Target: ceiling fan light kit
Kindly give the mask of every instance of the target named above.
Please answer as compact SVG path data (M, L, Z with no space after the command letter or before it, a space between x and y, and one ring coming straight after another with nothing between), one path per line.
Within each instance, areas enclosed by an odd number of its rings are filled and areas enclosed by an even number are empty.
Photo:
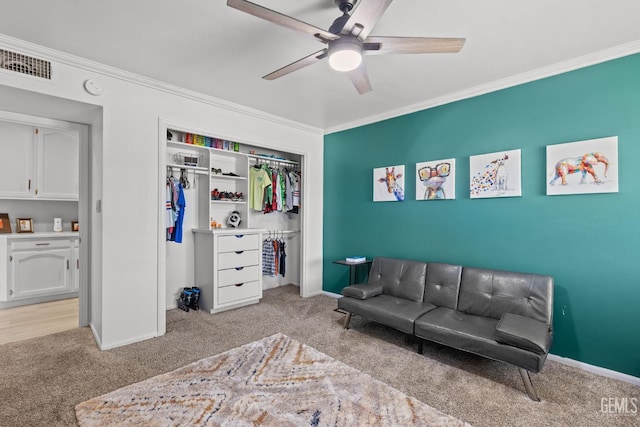
M372 90L362 57L366 54L383 54L458 53L465 43L465 38L392 37L378 36L367 37L393 0L333 0L343 14L334 21L328 31L264 7L246 0L227 0L228 6L270 22L311 36L328 46L321 50L305 57L264 76L264 79L273 80L310 65L328 57L330 66L335 70L346 73L359 93L363 94Z
M355 70L362 62L362 43L355 38L351 37L343 37L329 43L329 64L334 70L343 72Z

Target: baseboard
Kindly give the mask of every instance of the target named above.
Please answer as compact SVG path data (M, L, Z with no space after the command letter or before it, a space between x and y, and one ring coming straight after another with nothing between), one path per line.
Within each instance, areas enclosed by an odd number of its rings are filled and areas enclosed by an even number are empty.
M90 323L89 325L92 332L95 340L98 346L98 348L102 349L102 346L101 339L95 328L93 323Z
M119 347L147 340L148 339L156 338L159 335L155 334L150 334L138 337L117 342L106 345L102 345L102 343L99 343L100 350L108 350Z
M640 378L608 369L585 363L572 359L552 354L549 354L547 359L569 366L575 367L582 370L602 376L622 381L638 386L640 386Z
M333 298L340 298L342 295L327 291L322 291L322 294Z

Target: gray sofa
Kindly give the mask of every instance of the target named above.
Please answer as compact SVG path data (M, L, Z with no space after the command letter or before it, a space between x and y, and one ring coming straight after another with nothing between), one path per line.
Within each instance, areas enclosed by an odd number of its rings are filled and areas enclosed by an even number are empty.
M422 353L424 339L517 366L522 377L527 394L532 400L539 401L529 374L540 372L547 357L552 340L553 278L549 276L464 267L455 265L375 257L369 275L368 283L352 285L344 288L338 302L338 308L346 312L344 327L348 329L352 314L389 326L419 339L418 351Z

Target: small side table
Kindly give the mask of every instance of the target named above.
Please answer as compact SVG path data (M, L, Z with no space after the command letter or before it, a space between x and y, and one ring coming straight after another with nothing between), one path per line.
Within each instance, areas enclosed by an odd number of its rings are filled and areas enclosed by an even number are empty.
M348 262L344 260L336 260L332 262L336 264L345 265L350 267L350 281L349 285L352 285L356 283L356 271L358 266L366 265L368 271L372 262L371 258L364 261L358 262Z

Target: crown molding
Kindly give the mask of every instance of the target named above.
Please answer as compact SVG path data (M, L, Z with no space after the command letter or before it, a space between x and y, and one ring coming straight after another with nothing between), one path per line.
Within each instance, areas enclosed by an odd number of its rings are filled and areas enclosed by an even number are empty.
M418 103L353 121L337 126L325 129L325 135L362 126L424 110L462 100L467 99L523 84L572 71L630 55L640 52L640 41L635 41L592 53L548 66L536 69L512 76L442 96L423 101Z
M277 124L315 134L324 135L323 129L307 125L262 111L177 86L113 67L104 64L32 43L5 35L0 33L0 47L70 66L90 72L102 75L188 99L217 107Z

